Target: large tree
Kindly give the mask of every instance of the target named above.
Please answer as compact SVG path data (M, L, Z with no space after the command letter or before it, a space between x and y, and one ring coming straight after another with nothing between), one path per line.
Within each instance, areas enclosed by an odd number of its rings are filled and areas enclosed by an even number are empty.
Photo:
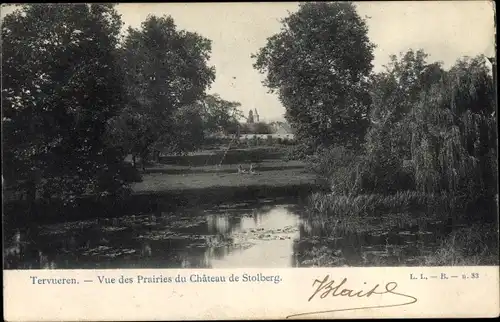
M408 165L411 165L411 149L412 125L415 121L414 118L415 106L424 90L440 81L444 73L439 63L428 64L427 59L428 55L422 50L410 50L400 56L392 55L389 63L384 70L372 76L372 82L371 91L372 103L370 111L370 127L366 136L366 160L368 164L363 167L368 175L372 177L372 188L384 192L413 187L411 178L413 174Z
M361 169L363 180L362 185L365 190L383 192L405 189L415 189L427 193L434 193L447 196L451 207L462 208L481 199L492 199L497 192L497 138L493 79L486 65L486 58L481 56L461 59L448 71L444 70L439 63L426 63L427 55L422 51L409 51L398 58L394 56L386 70L373 76L372 92L373 104L370 115L371 125L366 137L366 154Z
M99 192L108 193L121 186L119 171L121 156L103 143L107 121L122 108L122 76L116 63L116 48L122 23L112 4L28 4L5 16L2 25L2 108L4 176L12 184L21 182L31 202L39 192L46 197L63 197L70 200L83 193Z
M204 128L207 133L212 133L223 132L227 134L231 132L234 134L238 126L238 120L242 117L242 113L238 108L242 105L238 102L229 101L222 99L217 93L212 95L208 95L202 100L203 110Z
M357 13L354 4L344 2L330 3L323 2L315 3L311 2L299 4L299 10L282 20L282 30L268 39L267 44L255 55L256 61L254 65L260 72L267 74L265 84L273 92L277 92L282 103L286 109L286 118L294 128L298 139L309 147L315 148L320 145L342 144L343 145L358 144L362 139L367 126L367 113L370 100L368 92L368 77L372 69L373 51L374 46L367 37L367 27L364 21Z
M426 89L415 106L411 126L411 152L414 168L417 188L425 192L444 193L452 197L451 201L458 207L475 201L479 198L491 198L498 193L497 132L494 84L492 76L488 70L485 57L478 57L461 59L444 75L441 81Z
M128 98L124 113L120 116L121 120L114 121L124 125L125 135L125 151L141 157L143 161L152 152L163 150L162 146L167 150L177 147L187 146L177 141L183 137L177 135L175 121L182 114L175 114L178 109L197 103L204 95L205 91L215 78L215 69L207 65L211 49L211 41L195 33L177 29L173 19L169 16L162 17L148 16L139 29L129 28L122 50L122 65L125 72L125 78Z

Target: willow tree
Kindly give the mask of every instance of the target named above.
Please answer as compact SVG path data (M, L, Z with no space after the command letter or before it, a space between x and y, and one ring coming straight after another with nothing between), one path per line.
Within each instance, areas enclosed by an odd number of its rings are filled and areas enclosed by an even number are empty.
M495 113L494 86L492 77L487 67L485 58L480 56L472 59L467 58L458 61L442 79L442 81L426 90L422 95L414 110L414 121L412 125L412 139L411 150L417 188L422 191L430 193L440 193L448 195L456 206L465 205L475 201L481 197L491 198L497 191L497 130Z
M414 106L419 100L422 92L440 80L444 72L439 63L428 64L427 60L428 56L423 50L410 50L400 56L392 55L389 63L383 71L372 75L371 84L371 94L372 104L370 110L370 126L367 132L365 145L366 151L366 163L363 167L365 174L367 189L387 192L402 189L410 189L414 187L411 165L411 126L415 121L413 116Z

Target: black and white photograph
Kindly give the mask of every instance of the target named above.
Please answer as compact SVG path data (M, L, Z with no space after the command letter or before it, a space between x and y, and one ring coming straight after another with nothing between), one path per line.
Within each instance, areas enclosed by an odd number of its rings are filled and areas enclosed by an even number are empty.
M494 3L485 1L399 2L368 2L172 3L5 4L1 5L2 187L3 264L4 270L298 268L331 267L499 266L497 89Z

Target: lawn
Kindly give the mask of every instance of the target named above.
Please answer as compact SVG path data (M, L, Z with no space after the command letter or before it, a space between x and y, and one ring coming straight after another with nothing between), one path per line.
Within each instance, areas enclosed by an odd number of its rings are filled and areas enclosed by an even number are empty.
M238 170L238 166L240 165L247 170L250 168L251 163L243 162L244 163L223 164L219 166L217 165L206 165L198 166L161 164L161 163L152 165L146 168L145 174L159 173L168 174L182 174L205 173L236 173ZM275 170L304 169L305 165L302 161L285 161L278 159L269 159L262 161L253 163L254 169L258 172L265 172Z
M233 187L237 188L244 187L260 186L278 187L308 184L313 184L315 181L315 176L307 172L303 169L285 169L283 170L274 170L258 172L255 174L238 174L237 172L227 173L219 173L215 172L199 173L172 174L156 173L144 174L142 182L133 185L133 190L137 193L147 193L152 192L206 189L218 187Z
M305 170L305 163L298 161L283 161L284 149L268 148L235 149L228 151L219 150L213 151L201 151L194 154L182 156L165 156L157 163L147 167L142 177L142 182L134 184L132 188L136 193L143 194L162 192L178 192L190 190L212 190L216 188L238 188L261 189L287 187L291 187L303 185L311 185L315 183L315 176ZM239 165L248 171L252 163L255 174L238 174ZM224 160L219 167L219 160Z

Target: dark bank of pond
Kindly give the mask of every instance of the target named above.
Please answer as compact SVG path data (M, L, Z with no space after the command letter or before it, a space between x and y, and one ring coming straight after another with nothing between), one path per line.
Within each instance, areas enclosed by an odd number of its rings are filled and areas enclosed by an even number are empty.
M162 212L175 213L187 207L201 206L209 207L230 201L234 203L245 202L249 200L271 199L284 198L301 199L305 198L313 192L320 190L320 186L313 183L302 183L298 184L288 184L279 186L263 185L241 186L228 186L205 188L194 188L178 190L150 191L142 193L134 193L124 198L101 198L87 197L78 199L72 204L65 205L61 202L53 201L49 202L39 201L34 212L30 212L27 204L23 201L12 201L3 205L3 222L7 230L25 227L26 225L35 226L39 224L47 224L80 220L91 220L97 218L110 218L149 213L157 214Z
M56 224L47 224L29 229L14 229L6 234L5 255L5 269L50 268L65 269L128 268L177 268L274 267L279 268L294 267L333 266L420 265L425 257L434 252L449 231L444 222L428 219L409 220L405 216L369 218L360 226L339 223L335 229L327 229L322 222L311 218L301 205L299 199L286 199L277 200L273 199L262 199L252 202L234 202L202 207L187 207L175 210L161 209L161 203L156 211L98 220L82 220Z

